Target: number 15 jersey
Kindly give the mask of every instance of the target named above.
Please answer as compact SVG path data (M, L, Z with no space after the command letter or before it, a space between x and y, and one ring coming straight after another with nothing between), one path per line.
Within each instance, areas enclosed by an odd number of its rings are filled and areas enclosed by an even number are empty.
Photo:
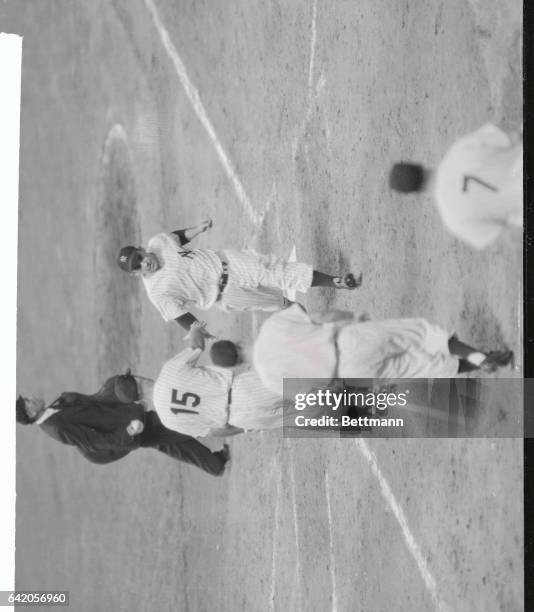
M444 157L437 170L434 196L442 219L449 231L474 248L483 249L496 239L506 225L521 227L522 221L523 146L521 141L513 142L507 134L492 124L487 124L476 131L462 138L452 145Z
M168 428L195 437L209 436L209 430L223 427L228 423L229 393L232 383L232 371L214 367L196 366L202 350L187 348L165 363L154 385L153 396L154 407L163 425Z

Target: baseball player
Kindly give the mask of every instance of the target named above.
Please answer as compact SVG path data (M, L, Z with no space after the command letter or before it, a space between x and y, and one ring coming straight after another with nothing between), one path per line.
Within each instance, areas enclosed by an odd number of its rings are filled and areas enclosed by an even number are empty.
M521 135L508 135L492 124L488 123L476 131L462 138L452 145L435 171L414 163L398 163L393 166L388 180L391 188L402 193L428 191L432 192L443 222L451 233L476 249L483 249L493 242L506 227L522 227L523 144Z
M255 369L264 385L275 394L283 395L283 378L359 378L364 379L387 378L451 378L462 372L479 369L490 373L513 362L513 353L509 351L482 352L463 343L455 336L421 318L375 321L355 320L353 313L335 311L312 317L296 304L285 310L274 314L263 323L252 349L235 345L235 364L252 359Z
M321 286L339 289L354 289L361 284L361 276L357 279L350 273L335 277L313 270L312 265L296 262L287 262L273 255L262 255L251 250L225 250L217 252L209 249L184 249L191 239L212 226L212 221L208 220L196 227L156 235L148 242L147 249L131 246L123 247L119 254L118 263L121 269L132 274L141 276L149 297L166 322L174 320L187 330L197 319L188 311L192 305L206 311L214 305L226 311L266 310L275 311L287 306L280 291L296 291L305 292L311 287Z
M255 371L248 371L237 374L230 370L224 356L220 357L218 366L199 366L197 362L204 349L203 323L196 322L192 325L189 337L189 346L164 365L154 385L153 394L154 407L165 427L194 437L213 436L228 436L238 434L244 431L275 428L283 426L283 402L281 397L265 388Z

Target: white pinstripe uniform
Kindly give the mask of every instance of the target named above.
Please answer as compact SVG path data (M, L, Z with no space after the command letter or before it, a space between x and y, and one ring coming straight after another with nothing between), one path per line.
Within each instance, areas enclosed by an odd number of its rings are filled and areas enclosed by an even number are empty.
M383 378L454 377L458 372L458 359L449 353L448 344L450 334L422 318L360 322L353 322L343 325L332 323L316 324L297 304L284 311L275 314L265 321L254 344L253 355L254 366L263 384L274 393L283 395L283 378L315 379L320 378Z
M201 349L185 349L164 365L154 386L153 397L154 407L165 427L196 437L209 435L211 429L222 428L228 424L248 430L256 430L277 428L283 426L283 407L280 396L266 389L255 372L251 370L234 376L232 370L215 366L196 366L197 361L201 353Z
M311 285L313 270L311 265L295 262L286 262L275 256L262 255L253 251L224 250L221 254L209 249L186 249L181 246L179 238L172 234L161 233L152 238L147 245L147 250L157 256L161 266L158 271L142 276L149 298L167 322L188 312L192 305L205 311L215 305L224 310L231 311L259 310L276 311L284 306L282 291L297 291L306 292ZM221 257L228 263L229 281L219 301L219 284L223 270Z
M219 368L204 367L195 365L202 353L201 349L187 348L165 363L154 385L153 396L154 407L164 426L170 429L184 433L194 437L207 436L211 429L221 428L228 422L229 394L232 382L232 371Z
M457 141L449 150L438 167L434 194L437 206L444 223L451 233L476 249L483 249L496 239L501 232L507 225L522 227L523 183L523 142L512 142L508 135L492 124L486 124L481 128Z
M230 411L230 424L250 431L280 428L284 425L284 406L282 397L266 388L261 381L260 376L252 369L251 369L235 376L232 388L232 401ZM289 407L286 403L286 416Z

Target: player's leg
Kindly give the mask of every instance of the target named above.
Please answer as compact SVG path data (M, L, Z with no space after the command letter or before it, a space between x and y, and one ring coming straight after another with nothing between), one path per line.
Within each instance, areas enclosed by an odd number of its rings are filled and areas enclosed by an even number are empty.
M193 465L212 475L221 475L229 458L228 448L226 447L221 451L214 452L190 436L165 428L154 411L145 413L145 428L142 434L141 446L153 448L179 461Z
M508 350L500 351L493 351L486 353L478 350L460 341L455 335L449 339L448 346L451 354L459 357L459 373L480 369L486 372L493 372L500 367L505 367L512 364L514 356L512 351Z
M311 286L316 287L320 286L325 287L330 287L338 289L354 289L360 286L362 282L362 273L357 278L351 273L347 273L341 276L333 276L314 270L313 273Z
M176 460L196 466L211 475L218 476L222 475L229 457L229 451L226 444L223 450L213 452L195 439L190 438L185 441L163 444L159 444L152 447Z
M236 282L245 288L262 287L277 287L286 293L296 291L306 293L310 287L319 286L337 288L354 289L361 284L361 276L357 279L351 274L346 274L342 276L331 276L314 270L311 265L300 262L288 262L274 255L265 255L250 251L225 251L230 267L230 271Z
M479 369L490 372L510 364L513 360L513 354L509 351L499 351L488 353L481 352L462 342L444 329L421 318L374 321L349 325L340 330L337 340L339 355L338 376L343 377L408 378L425 377L453 377L458 373Z
M222 309L228 312L244 312L261 310L267 312L275 312L283 309L288 306L288 301L284 296L280 289L268 287L244 288L231 280L230 279L218 303Z

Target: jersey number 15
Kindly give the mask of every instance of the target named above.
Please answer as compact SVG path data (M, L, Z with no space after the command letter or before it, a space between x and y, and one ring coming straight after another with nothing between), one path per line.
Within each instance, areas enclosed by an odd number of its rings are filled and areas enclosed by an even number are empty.
M177 405L185 406L187 408L170 408L173 414L185 413L194 414L199 414L198 411L192 410L189 408L193 408L199 405L201 400L199 396L195 393L187 392L183 393L179 399L178 395L178 391L172 388L171 403ZM190 404L189 402L190 398L192 400Z

